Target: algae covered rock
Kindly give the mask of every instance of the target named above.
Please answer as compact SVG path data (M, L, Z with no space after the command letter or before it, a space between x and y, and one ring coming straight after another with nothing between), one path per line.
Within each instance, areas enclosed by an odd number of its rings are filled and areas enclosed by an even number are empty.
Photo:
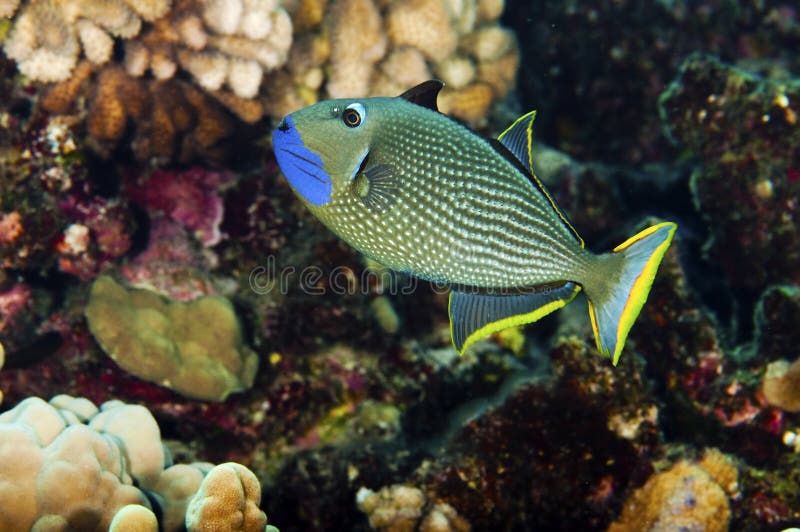
M190 398L222 402L230 393L247 389L251 386L258 366L258 356L243 343L241 329L231 304L225 297L206 296L187 303L172 301L150 290L125 288L108 276L102 276L92 285L88 304L85 312L90 330L104 351L125 370L143 379L169 388Z
M691 187L696 207L708 223L711 236L705 247L709 255L725 273L730 286L758 292L773 283L800 284L800 231L796 222L797 200L800 189L800 152L790 147L800 145L800 82L768 79L724 63L711 56L695 54L684 60L678 77L660 97L661 114L673 137L702 161L692 177Z

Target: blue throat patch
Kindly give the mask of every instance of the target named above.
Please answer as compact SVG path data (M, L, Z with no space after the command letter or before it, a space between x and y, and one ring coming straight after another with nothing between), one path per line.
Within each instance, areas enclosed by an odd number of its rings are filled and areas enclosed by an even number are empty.
M331 198L331 178L323 167L324 163L319 155L306 147L291 118L287 116L273 132L272 137L273 147L277 161L282 171L294 189L306 200L313 205L321 206L329 202Z

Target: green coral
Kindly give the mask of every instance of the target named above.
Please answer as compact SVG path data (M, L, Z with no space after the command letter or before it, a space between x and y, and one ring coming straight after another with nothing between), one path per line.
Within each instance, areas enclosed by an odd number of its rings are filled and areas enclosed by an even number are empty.
M258 356L243 343L240 326L231 304L225 297L206 296L187 303L172 301L152 291L141 289L127 289L108 276L101 276L93 283L85 312L91 332L106 353L125 370L143 379L169 388L190 398L222 402L231 393L250 388L258 366Z

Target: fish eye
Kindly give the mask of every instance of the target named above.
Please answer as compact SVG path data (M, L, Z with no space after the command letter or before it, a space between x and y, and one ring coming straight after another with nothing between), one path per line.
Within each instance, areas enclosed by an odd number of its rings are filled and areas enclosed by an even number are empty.
M345 125L351 128L358 127L362 122L365 112L363 105L359 103L352 103L346 107L342 114L342 119Z

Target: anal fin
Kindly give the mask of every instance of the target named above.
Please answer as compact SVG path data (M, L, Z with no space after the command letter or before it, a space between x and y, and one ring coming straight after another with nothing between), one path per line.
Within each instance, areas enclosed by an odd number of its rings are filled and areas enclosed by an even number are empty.
M548 285L500 293L455 289L451 291L449 302L449 311L452 341L455 348L461 354L474 342L501 330L515 326L531 323L562 307L571 301L580 290L580 286L571 281L555 285Z

